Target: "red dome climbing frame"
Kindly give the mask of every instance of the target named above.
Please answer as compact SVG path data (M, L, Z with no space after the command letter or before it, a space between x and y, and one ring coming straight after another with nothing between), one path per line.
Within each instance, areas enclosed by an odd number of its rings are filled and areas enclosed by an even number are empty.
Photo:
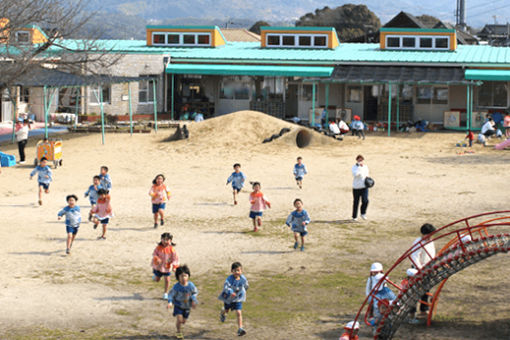
M401 323L405 321L411 309L420 301L420 297L436 286L434 293L427 293L432 298L427 323L430 326L441 292L449 277L469 266L499 253L507 253L510 249L510 211L498 211L468 217L446 225L434 232L426 242L420 242L407 250L393 265L385 274L384 280L398 291L397 297L389 306L382 316L378 324L374 326L374 339L391 339L397 331ZM412 265L411 254L433 241L439 250L434 258L424 265L414 277L410 279L407 289L403 289L388 278L392 274L396 277L404 276L405 270ZM371 327L367 317L370 308L369 299L378 299L375 295L383 281L382 279L373 289L363 303L356 316L355 320L360 319L364 310L366 310L364 318L367 325Z

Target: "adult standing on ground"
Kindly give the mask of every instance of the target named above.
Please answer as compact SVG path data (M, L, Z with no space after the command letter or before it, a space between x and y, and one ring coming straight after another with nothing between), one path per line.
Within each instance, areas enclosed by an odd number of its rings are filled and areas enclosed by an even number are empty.
M353 183L353 205L352 218L355 222L357 219L358 208L360 199L361 197L361 219L367 220L366 213L369 201L368 198L368 188L365 183L365 179L369 176L369 171L368 167L364 162L364 158L361 154L356 157L356 164L352 167Z
M28 119L24 119L22 123L18 123L17 125L15 134L18 145L19 155L20 155L20 159L19 163L24 165L25 161L25 147L28 141L28 137L30 126L29 121Z
M425 222L420 229L421 237L417 238L413 243L413 247L414 246L421 242L421 246L412 253L410 258L413 265L416 269L420 270L430 261L436 256L436 252L434 242L428 242L432 234L437 229L431 224ZM420 312L423 314L427 314L429 309L428 302L429 300L428 291L426 291L420 300L426 303L420 303Z

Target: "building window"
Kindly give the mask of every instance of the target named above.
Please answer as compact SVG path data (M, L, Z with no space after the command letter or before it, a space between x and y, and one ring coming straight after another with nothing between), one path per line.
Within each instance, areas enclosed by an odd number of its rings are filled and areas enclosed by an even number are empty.
M362 90L360 86L352 86L348 87L348 102L358 103L361 102L361 92Z
M184 34L183 37L183 44L188 45L194 45L195 43L195 35L193 34Z
M503 108L508 108L508 82L499 82L485 81L478 89L478 106L482 107Z
M285 46L295 46L295 36L283 36L282 41L282 45Z
M254 89L254 84L250 77L244 76L233 76L231 77L224 77L221 83L220 90L220 99L246 100L249 100Z
M398 37L388 37L387 42L387 47L394 48L399 48L400 46L400 38Z
M99 105L100 103L100 97L99 86L91 86L89 89L89 100L90 104L95 105ZM103 85L102 88L102 102L108 105L111 101L111 86L109 85Z
M417 98L416 103L419 104L429 104L431 103L432 95L432 87L430 86L418 86L417 89Z
M30 34L29 32L19 31L17 32L16 33L16 41L19 43L29 43L30 41Z
M433 92L434 90L432 103L435 104L440 104L444 105L448 104L448 96L449 90L448 92L448 87L434 87Z
M267 38L267 45L274 46L279 46L280 44L280 36L276 35L268 35Z
M209 35L201 34L202 35L198 35L198 44L201 45L210 45L210 37Z
M403 37L403 40L402 47L407 48L415 48L416 46L416 38L412 37Z
M153 79L149 79L147 80L143 80L139 81L138 100L139 103L142 104L153 103L154 98L153 85L154 81Z
M153 44L162 45L166 44L165 39L165 34L153 34Z
M300 36L299 39L299 46L311 46L312 42L311 41L311 36Z
M317 47L326 46L327 44L327 40L326 36L314 36L314 46L319 46Z
M302 101L312 101L313 90L313 86L312 85L304 84L301 87L301 89L299 99Z
M175 44L179 44L180 42L180 38L179 34L168 34L167 37L168 40L167 43L172 45Z
M432 48L433 46L432 41L434 40L431 38L425 37L421 37L423 38L420 38L420 48Z
M446 87L438 86L434 87L430 86L417 86L417 97L416 104L435 104L444 105L448 104L449 89Z
M435 41L435 47L438 48L448 48L449 39L447 38L436 38Z
M20 102L27 103L31 102L30 101L30 93L29 88L24 87L20 87Z

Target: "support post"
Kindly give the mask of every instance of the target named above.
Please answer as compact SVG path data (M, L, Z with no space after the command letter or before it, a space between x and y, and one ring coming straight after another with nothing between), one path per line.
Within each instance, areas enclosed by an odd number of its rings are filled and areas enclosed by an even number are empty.
M329 103L329 95L330 85L331 84L327 83L325 85L325 108L326 112L325 121L325 128L328 126L329 122L329 113L328 109Z
M473 111L474 93L474 86L471 85L470 87L471 91L470 98L470 110L469 125L469 129L473 128L472 127L471 125L472 123L472 115Z
M132 111L132 104L131 91L130 82L128 82L128 99L129 113L130 129L130 133L131 137L133 133L133 128Z
M154 115L155 131L156 133L158 129L157 114L157 107L156 88L156 79L154 79L152 80L153 94L153 99Z
M388 136L391 136L391 114L392 96L392 84L390 83L388 83L389 87L388 108Z
M399 118L399 107L400 97L399 99L400 93L400 83L397 87L396 105L396 120L397 120L396 124L396 128L397 132L401 131L399 129L400 124L399 123L400 116Z
M76 128L78 120L79 110L80 91L80 90L77 86L76 88L74 88L76 93L75 104L75 113L74 128Z
M47 88L45 85L43 88L43 97L44 117L45 127L44 134L45 138L48 138L47 115L48 115L47 104Z
M104 115L103 96L102 85L99 85L98 89L99 91L100 113L101 111L101 123L102 139L102 143L104 146L105 142L105 132L104 119Z
M171 120L174 120L174 75L172 72L171 77Z
M310 126L313 128L315 125L315 107L316 103L315 99L316 93L316 84L314 81L312 84L312 122L310 122Z
M13 109L12 114L13 112L13 117L12 122L13 120L12 129L12 135L11 140L12 138L12 143L15 143L16 138L15 137L15 127L17 119L17 96L16 97L13 101L12 96L12 92L10 88L8 88L7 91L9 92L9 96L12 104L13 104ZM1 98L0 100L0 106L1 104Z
M470 114L470 108L471 102L470 97L471 93L470 89L470 85L468 84L466 88L466 126L467 130L469 128Z

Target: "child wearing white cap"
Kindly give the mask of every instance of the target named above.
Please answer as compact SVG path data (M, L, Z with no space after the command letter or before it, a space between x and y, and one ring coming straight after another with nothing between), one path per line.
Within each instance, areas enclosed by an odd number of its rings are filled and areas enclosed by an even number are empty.
M359 327L360 327L359 322L355 321L349 321L344 327L345 332L340 336L339 340L357 340L359 339L358 335Z
M406 270L407 277L403 279L400 285L402 290L405 290L409 288L409 282L418 272L418 270L414 268L410 268ZM416 306L413 306L410 310L408 322L410 324L418 324L419 320L415 318L416 310Z

